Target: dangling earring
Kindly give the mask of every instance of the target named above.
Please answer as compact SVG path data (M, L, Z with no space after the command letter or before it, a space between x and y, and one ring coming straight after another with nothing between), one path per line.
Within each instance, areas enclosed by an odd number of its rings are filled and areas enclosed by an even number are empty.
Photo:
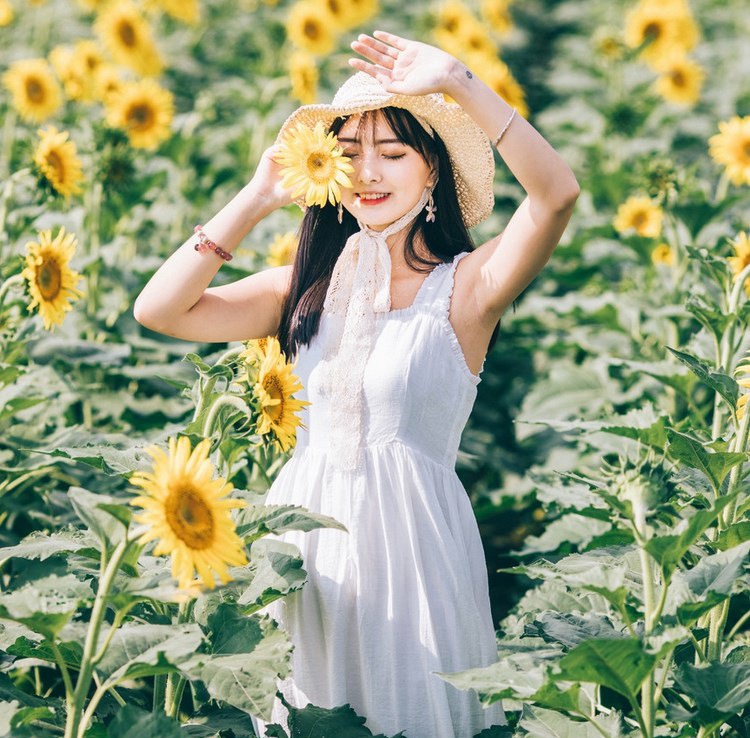
M343 206L341 201L340 201L337 208L338 212L338 217L337 215L338 222L340 225L343 221Z
M430 192L429 198L426 207L427 213L426 220L428 222L435 222L436 218L436 214L437 208L434 203L432 192Z

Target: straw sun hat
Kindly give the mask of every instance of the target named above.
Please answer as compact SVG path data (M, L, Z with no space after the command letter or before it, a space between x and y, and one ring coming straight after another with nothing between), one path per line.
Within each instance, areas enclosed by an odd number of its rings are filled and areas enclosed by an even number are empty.
M281 127L276 142L280 142L288 130L301 123L313 127L321 120L328 128L335 118L390 106L403 108L412 113L424 127L425 122L435 130L445 144L452 165L459 203L467 229L488 218L494 206L493 183L495 165L489 139L482 130L458 104L446 102L441 94L406 95L387 92L378 80L366 72L357 72L340 87L330 104L316 104L301 106L288 117ZM304 198L300 198L294 201L303 206Z

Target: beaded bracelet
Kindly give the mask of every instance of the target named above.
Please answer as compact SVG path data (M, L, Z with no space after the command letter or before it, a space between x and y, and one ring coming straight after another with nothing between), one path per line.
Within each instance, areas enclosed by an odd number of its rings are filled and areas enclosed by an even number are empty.
M505 133L516 114L517 111L515 107L514 107L512 112L507 122L502 130L493 143L493 148L495 148L499 145L500 141Z
M221 248L214 242L208 238L202 229L202 225L195 225L194 231L198 236L199 240L194 247L195 250L200 252L206 250L206 249L215 251L220 257L226 261L232 260L233 256Z

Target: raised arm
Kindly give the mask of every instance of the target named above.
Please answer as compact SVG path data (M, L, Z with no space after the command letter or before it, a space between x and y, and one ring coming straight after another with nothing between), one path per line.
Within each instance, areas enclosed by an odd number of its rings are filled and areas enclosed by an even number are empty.
M496 149L527 194L502 232L481 246L465 260L466 270L473 272L472 294L481 319L490 324L495 324L505 310L543 268L560 239L569 220L580 189L572 170L535 128L517 112ZM495 140L514 112L507 103L455 57L433 46L376 30L373 37L361 33L351 47L371 61L351 58L350 65L377 78L389 92L406 94L444 93L450 95L475 121L491 141Z
M226 342L274 335L278 330L283 302L291 274L291 266L270 268L229 284L213 288L208 287L224 261L214 251L196 252L197 235L193 234L161 265L137 297L133 312L136 320L152 330L182 339L204 342ZM278 166L273 157L277 148L273 146L264 151L254 177L229 203L202 226L206 236L230 254L256 224L278 207L291 203L291 196L279 185Z

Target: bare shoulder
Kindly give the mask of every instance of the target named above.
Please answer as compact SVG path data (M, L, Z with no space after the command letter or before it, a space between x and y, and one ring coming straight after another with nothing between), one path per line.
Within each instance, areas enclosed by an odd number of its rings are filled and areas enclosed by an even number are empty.
M497 311L488 311L484 303L478 299L483 282L486 278L486 265L503 233L474 249L461 259L455 270L451 315L457 318L457 323L493 330L502 315Z

